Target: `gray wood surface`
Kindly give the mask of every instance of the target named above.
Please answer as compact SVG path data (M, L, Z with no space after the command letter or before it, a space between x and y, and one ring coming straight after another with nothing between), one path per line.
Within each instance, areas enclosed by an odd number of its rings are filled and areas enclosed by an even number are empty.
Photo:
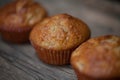
M0 37L0 80L77 80L76 76L72 68L71 69L71 65L59 66L54 66L43 63L41 60L39 60L34 49L31 45L30 43L22 44L16 44L8 43L2 40L1 35ZM49 14L49 15L53 15L61 13L67 13L79 18L86 22L90 28L92 33L92 37L109 34L117 35L120 36L120 12L119 7L120 9L120 4L118 3L114 3L103 0L80 0L35 0L42 3L41 4L48 10ZM1 2L1 6L3 2Z

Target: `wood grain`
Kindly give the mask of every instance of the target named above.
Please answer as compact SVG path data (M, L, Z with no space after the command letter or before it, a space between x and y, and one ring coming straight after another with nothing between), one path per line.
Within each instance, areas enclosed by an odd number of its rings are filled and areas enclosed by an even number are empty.
M65 66L56 66L48 65L43 63L38 59L37 58L33 49L30 44L26 44L19 46L14 45L7 43L6 43L3 41L1 41L0 44L0 80L7 80L7 79L6 75L7 77L9 74L10 79L8 80L58 80L56 79L65 80L74 80L76 79L73 71L69 65ZM14 78L18 78L19 79L14 79ZM24 50L25 48L25 52ZM12 46L9 46L10 45Z
M39 60L34 49L31 45L30 43L22 44L16 44L8 43L2 40L0 36L0 80L77 80L76 76L71 66L72 65L58 66L54 66L43 63L41 60ZM92 37L109 34L118 35L120 36L120 14L119 16L120 10L117 8L120 7L117 3L112 4L111 2L108 2L104 0L99 0L99 5L95 4L97 0L89 0L91 1L83 0L61 0L35 0L41 3L48 11L50 15L52 15L60 13L68 13L72 15L81 19L87 23L90 28L92 33ZM104 3L104 7L102 6ZM2 4L2 3L0 4L1 6ZM6 0L9 1L11 0ZM100 7L101 6L103 7ZM111 9L112 8L114 9Z

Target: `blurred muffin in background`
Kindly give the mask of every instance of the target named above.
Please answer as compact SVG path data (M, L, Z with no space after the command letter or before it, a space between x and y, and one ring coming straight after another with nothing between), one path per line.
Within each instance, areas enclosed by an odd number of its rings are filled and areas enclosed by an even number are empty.
M40 22L47 16L47 12L46 11L39 3L35 2L32 0L17 0L15 1L10 3L0 8L0 30L2 38L7 41L15 43L21 43L25 42L29 40L29 34L34 25L38 22Z
M76 49L73 53L71 57L71 63L77 75L78 79L79 80L120 80L120 37L111 35L106 35L108 36L102 36L90 39L89 40L85 42Z
M30 41L34 48L35 48L38 55L41 60L49 64L58 65L68 64L70 63L70 59L71 53L76 47L88 39L89 39L90 35L90 31L88 27L84 22L79 19L67 14L60 14L47 18L41 23L37 25L33 29L31 32L30 37Z

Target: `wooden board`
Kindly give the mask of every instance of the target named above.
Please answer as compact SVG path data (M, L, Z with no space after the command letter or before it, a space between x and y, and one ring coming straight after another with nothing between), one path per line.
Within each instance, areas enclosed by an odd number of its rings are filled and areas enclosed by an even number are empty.
M39 60L34 49L31 45L30 43L22 44L16 44L8 43L2 40L1 36L0 39L0 80L77 80L76 76L71 66L72 65L58 66L54 66L43 63L41 60ZM92 33L92 37L109 34L119 35L120 37L120 15L117 13L120 13L120 10L117 8L120 7L117 2L112 4L112 3L107 1L99 0L101 2L97 3L99 4L98 7L96 3L95 5L93 4L97 2L95 0L91 0L91 2L87 2L87 0L83 1L83 0L60 0L36 0L45 6L48 11L50 15L52 15L60 13L68 13L72 15L81 19L87 23L90 28ZM114 9L108 10L108 9L112 7ZM102 6L103 4L101 3L104 3L104 7ZM110 13L108 12L113 11ZM100 7L101 5L102 7L102 8Z

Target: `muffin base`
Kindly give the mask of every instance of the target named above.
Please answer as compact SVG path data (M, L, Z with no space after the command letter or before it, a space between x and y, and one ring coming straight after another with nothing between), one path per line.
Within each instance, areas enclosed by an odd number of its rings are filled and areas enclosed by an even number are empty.
M74 69L75 72L77 76L78 80L120 80L120 78L99 78L101 79L91 77L84 74L83 74L76 69Z
M17 30L11 31L13 30L5 30L1 29L1 31L0 29L1 35L3 39L4 40L8 42L15 43L23 43L29 41L29 36L31 29L24 30L22 31L23 30L19 31L19 29Z
M70 64L70 60L71 54L74 49L65 50L61 50L57 51L57 50L46 49L41 47L34 44L33 45L36 50L38 57L44 62L48 64L59 65Z

